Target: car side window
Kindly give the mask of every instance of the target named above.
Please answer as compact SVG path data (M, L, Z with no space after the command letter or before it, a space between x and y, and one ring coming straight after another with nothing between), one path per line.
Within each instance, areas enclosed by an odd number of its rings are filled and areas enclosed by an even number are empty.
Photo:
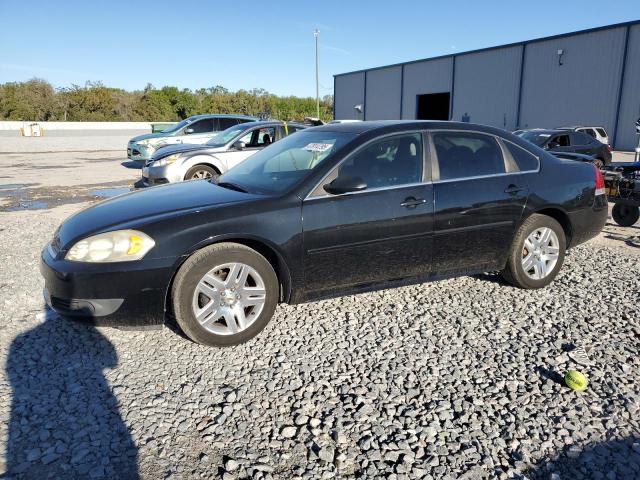
M223 118L219 118L215 119L217 126L216 130L218 131L222 131L227 129L238 124L238 122L233 118L229 118L221 117Z
M532 171L537 171L539 166L539 161L537 157L523 148L516 145L508 141L503 140L503 143L517 164L519 171L523 172Z
M407 184L418 183L422 180L423 160L422 134L418 133L396 135L371 143L348 158L338 167L337 176L359 177L367 183L367 188L379 188Z
M246 134L239 140L245 143L246 148L260 148L265 147L269 145L275 141L275 127L269 127L265 128L260 128L254 129Z
M590 136L584 133L578 132L574 132L570 134L571 145L588 145L592 143L594 139Z
M607 137L607 134L605 130L601 128L596 128L597 131L601 137Z
M585 130L580 130L578 131L586 134L594 138L596 138L597 137L596 132L592 129L583 129Z
M194 122L186 127L185 132L190 129L193 131L189 134L209 133L214 131L214 123L213 119L205 119Z
M471 177L500 174L506 173L505 161L500 146L494 137L477 133L457 132L436 132L432 136L436 152L440 180L461 179Z

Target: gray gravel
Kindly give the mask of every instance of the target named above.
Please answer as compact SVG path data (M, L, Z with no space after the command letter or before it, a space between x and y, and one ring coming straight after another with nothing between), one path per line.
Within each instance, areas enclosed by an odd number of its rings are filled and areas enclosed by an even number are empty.
M10 478L146 478L342 478L356 476L387 478L640 478L640 258L637 247L585 245L570 252L558 280L546 290L531 292L505 286L494 276L468 277L296 306L280 306L271 324L257 339L238 347L217 350L193 344L172 330L136 332L97 328L65 321L43 312L37 254L64 215L56 211L0 213L0 470ZM572 366L589 375L590 389L576 394L557 381ZM567 351L577 344L584 347L593 364L582 368L571 360Z

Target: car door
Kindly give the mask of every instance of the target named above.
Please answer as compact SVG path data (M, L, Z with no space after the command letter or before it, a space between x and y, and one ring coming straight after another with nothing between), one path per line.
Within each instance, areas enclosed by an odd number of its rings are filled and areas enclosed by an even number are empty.
M276 137L276 127L256 127L246 132L238 141L244 144L243 149L238 149L231 145L228 151L224 153L224 160L228 169L232 168L262 149L271 144Z
M512 156L505 152L504 146L499 138L488 134L465 131L433 131L431 135L433 165L434 215L433 269L436 276L494 269L504 266L515 230L520 221L528 195L528 184Z
M431 257L433 201L431 184L427 182L422 132L412 132L386 136L367 143L349 156L329 174L303 202L303 230L305 285L308 293L328 292L332 290L422 275L430 271ZM323 186L338 178L356 177L366 182L366 190L336 195L327 194Z
M570 144L569 137L567 133L553 135L546 144L549 150L559 152L574 152L574 151Z
M588 134L580 132L571 132L570 135L571 151L582 154L591 155L597 153L596 149L594 148L596 144L596 140Z
M178 142L176 143L201 144L205 144L214 134L214 129L215 123L213 118L204 119L198 120L185 127L179 136L174 137Z

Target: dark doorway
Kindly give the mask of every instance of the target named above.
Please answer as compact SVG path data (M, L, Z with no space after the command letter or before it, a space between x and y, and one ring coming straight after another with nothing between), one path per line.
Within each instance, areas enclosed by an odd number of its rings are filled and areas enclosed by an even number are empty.
M417 102L416 119L421 120L449 120L450 92L445 92L441 93L437 93L417 95Z

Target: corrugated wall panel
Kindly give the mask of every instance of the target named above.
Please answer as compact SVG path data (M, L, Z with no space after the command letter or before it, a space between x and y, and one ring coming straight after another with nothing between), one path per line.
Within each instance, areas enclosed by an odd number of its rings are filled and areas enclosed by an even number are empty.
M526 48L521 109L520 127L555 127L564 125L587 124L602 125L612 132L615 121L625 28L616 28L610 30L606 30L528 44ZM559 65L558 49L565 51L562 57L563 65Z
M415 119L417 108L417 95L435 93L449 92L451 88L452 58L444 58L430 61L408 64L404 66L404 84L402 114L402 119Z
M453 111L452 120L462 121L463 116L468 115L471 122L490 125L511 130L515 128L516 122L519 84L520 80L520 67L522 46L515 46L506 48L458 56L455 61L455 81L453 95Z
M615 141L615 149L632 150L637 146L638 138L635 129L635 122L640 116L640 25L636 25L630 28L627 55L627 62L625 71L617 133Z
M358 73L338 76L335 77L335 90L334 94L335 110L335 119L357 119L362 120L362 114L358 114L354 108L355 105L364 104L364 97L365 83L364 85L365 74L362 72Z
M375 120L400 119L401 77L401 67L396 67L367 71L366 96L365 104L366 114L366 120Z

